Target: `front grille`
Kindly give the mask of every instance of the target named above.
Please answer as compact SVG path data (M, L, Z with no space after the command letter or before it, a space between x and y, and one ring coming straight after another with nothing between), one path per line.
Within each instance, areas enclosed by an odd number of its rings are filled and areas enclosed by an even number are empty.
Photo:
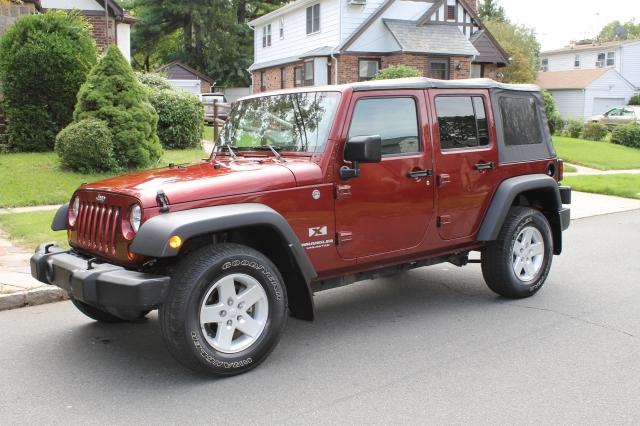
M86 202L81 201L76 225L77 235L77 243L80 247L101 252L113 256L116 254L117 232L120 227L121 215L121 208L117 206L110 206Z

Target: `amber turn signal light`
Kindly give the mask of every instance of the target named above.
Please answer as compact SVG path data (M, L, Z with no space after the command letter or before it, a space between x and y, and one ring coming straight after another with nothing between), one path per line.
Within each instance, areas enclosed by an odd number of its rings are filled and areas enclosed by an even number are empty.
M178 249L182 245L182 241L181 239L178 235L174 235L169 238L168 243L169 247L173 248L174 249Z

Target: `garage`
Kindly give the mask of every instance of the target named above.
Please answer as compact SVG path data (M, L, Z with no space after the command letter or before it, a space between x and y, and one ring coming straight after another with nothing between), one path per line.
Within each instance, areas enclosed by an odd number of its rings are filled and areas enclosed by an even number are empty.
M593 105L593 111L592 115L599 115L613 108L626 105L626 100L623 98L594 98Z

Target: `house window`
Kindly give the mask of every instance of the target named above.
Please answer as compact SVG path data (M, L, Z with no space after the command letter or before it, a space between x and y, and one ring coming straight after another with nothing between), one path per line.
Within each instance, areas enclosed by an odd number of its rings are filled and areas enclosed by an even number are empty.
M285 18L281 17L279 23L279 37L281 40L284 39L284 19Z
M372 135L377 135L381 136L382 155L386 156L416 153L420 152L420 142L417 110L415 100L408 97L385 97L383 98L373 98L357 100L350 125L348 137Z
M263 48L269 46L271 46L271 24L268 24L263 27L262 40L262 44Z
M320 4L316 4L311 6L306 9L306 33L309 34L315 33L320 31Z
M489 144L489 134L486 111L483 97L477 96L438 96L436 99L436 111L438 119L441 150L468 148L475 148L481 146L485 146Z
M454 16L456 15L455 10L455 5L448 5L447 8L447 20L455 20L456 17Z
M605 61L606 61L606 57L605 53L599 53L597 57L596 67L604 67Z
M430 78L445 80L449 80L449 61L445 60L438 60L436 61L430 61L428 67L429 65L429 71L428 73Z
M309 61L304 63L304 75L303 73L304 81L304 85L307 86L313 86L314 84L314 63L313 61Z
M543 58L541 61L541 62L540 70L543 72L547 72L548 70L548 58Z
M484 64L471 64L470 71L470 78L480 78L484 77Z
M615 66L615 52L608 52L607 55L607 60L606 65L609 66Z
M265 73L266 72L262 71L260 73L260 91L262 92L266 91L266 84Z
M298 67L294 67L294 87L299 87L304 85L304 80L303 76L304 74L304 70L302 66L296 66Z
M581 63L580 58L581 60L580 55L575 55L574 60L574 67L576 68L580 68Z
M286 82L286 77L285 68L283 67L281 68L280 69L280 88L283 89L285 88Z
M359 71L358 78L359 81L364 81L371 80L378 72L380 68L380 59L359 59L358 63L359 67Z

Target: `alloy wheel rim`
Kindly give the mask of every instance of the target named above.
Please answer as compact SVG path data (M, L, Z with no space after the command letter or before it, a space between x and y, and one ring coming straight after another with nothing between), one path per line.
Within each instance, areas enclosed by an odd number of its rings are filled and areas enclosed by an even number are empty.
M512 269L516 276L520 281L527 282L533 280L542 268L544 259L544 241L541 232L536 228L532 226L527 226L520 231L514 243L512 251Z
M260 282L248 274L234 273L223 277L211 284L201 303L199 318L201 329L206 340L213 348L221 352L233 354L244 350L256 342L264 331L269 313L268 299L265 291Z

